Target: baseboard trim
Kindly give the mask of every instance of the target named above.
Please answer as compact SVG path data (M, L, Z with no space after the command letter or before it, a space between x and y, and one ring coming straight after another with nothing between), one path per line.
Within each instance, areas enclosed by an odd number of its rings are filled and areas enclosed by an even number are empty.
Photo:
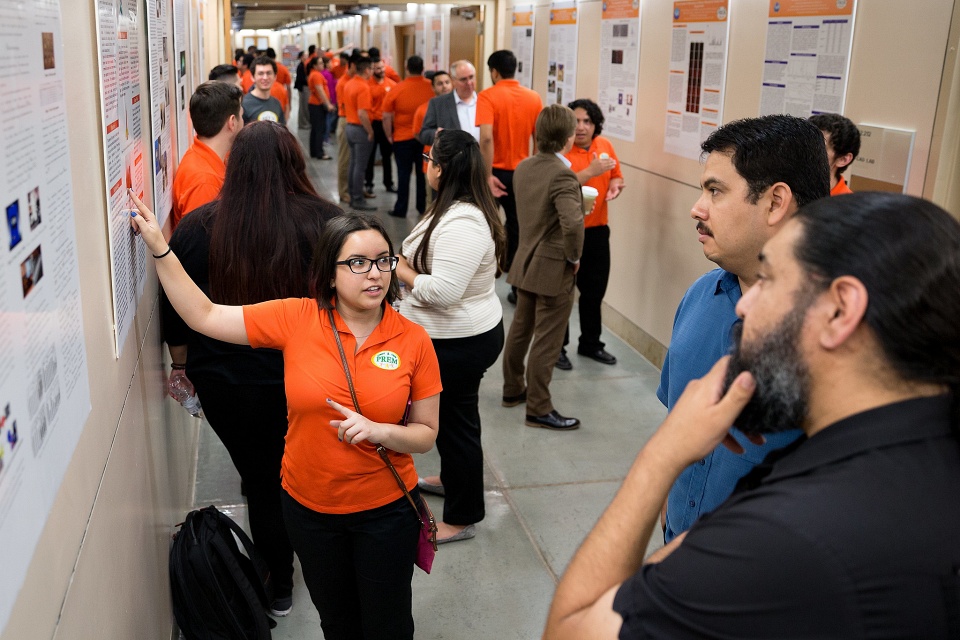
M602 305L602 313L603 321L607 328L629 345L635 349L654 366L661 370L668 348L604 301Z

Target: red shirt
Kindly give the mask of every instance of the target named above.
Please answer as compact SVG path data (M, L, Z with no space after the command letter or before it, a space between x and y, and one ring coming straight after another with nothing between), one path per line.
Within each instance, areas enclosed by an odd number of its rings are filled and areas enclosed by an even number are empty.
M172 188L173 207L171 228L175 229L180 220L187 214L199 207L216 199L219 194L225 178L225 163L210 147L195 138L194 142L184 155L176 171Z
M413 119L417 109L435 96L431 82L420 76L411 76L401 82L389 92L384 100L382 108L383 113L393 113L393 135L394 143L414 139Z
M575 145L565 157L571 162L571 170L577 173L586 168L592 162L594 153L599 157L601 153L606 153L613 159L617 161L617 165L612 169L587 181L584 185L596 188L599 193L592 210L589 214L584 216L585 228L608 225L608 204L605 199L611 180L615 178L623 178L619 162L611 142L602 136L596 136L593 140L589 149L585 150Z
M535 129L535 123L543 105L539 94L522 86L514 79L502 79L493 86L486 89L478 94L476 113L476 126L491 125L494 139L494 149L493 168L513 171L521 161L529 156L530 141Z

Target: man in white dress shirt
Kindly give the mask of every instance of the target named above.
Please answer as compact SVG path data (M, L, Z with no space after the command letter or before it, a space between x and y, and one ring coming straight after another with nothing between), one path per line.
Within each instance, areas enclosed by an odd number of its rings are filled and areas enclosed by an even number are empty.
M460 60L451 64L451 75L453 79L454 91L430 100L424 122L418 138L424 145L431 146L438 129L459 129L469 133L479 142L479 127L475 125L477 97L476 90L476 69L468 60Z

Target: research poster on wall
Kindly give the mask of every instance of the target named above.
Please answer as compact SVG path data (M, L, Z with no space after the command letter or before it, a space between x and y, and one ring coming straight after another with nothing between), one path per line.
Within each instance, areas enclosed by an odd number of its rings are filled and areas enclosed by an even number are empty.
M415 50L417 55L424 59L426 58L426 32L428 28L425 16L421 15L416 18L415 27Z
M576 66L578 43L578 14L576 1L564 1L551 4L550 11L548 57L547 104L564 104L576 99Z
M150 168L153 174L153 205L161 227L169 215L172 207L172 182L173 178L172 149L173 106L170 81L173 68L170 52L172 48L168 26L169 3L165 0L146 0L148 36L148 60L150 68L151 121L152 161Z
M700 144L721 124L724 92L729 26L729 9L727 0L695 0L674 2L664 151L692 159L700 159Z
M175 105L175 117L177 125L177 165L189 147L191 140L188 130L188 101L191 95L188 88L188 61L187 57L188 41L187 18L187 4L185 0L173 0L174 52Z
M442 15L435 15L430 18L430 55L424 68L435 70L449 69L449 48L448 46L449 22L446 16Z
M843 113L853 36L855 0L770 0L761 94L760 115L785 113L805 118L818 113Z
M598 102L605 117L603 132L609 137L630 141L635 140L639 63L640 13L639 0L605 0L602 5L600 62L598 78Z
M98 0L98 33L105 176L114 314L114 329L116 353L119 357L135 316L137 302L145 284L145 247L132 233L128 212L130 205L127 189L132 189L142 197L144 192L144 151L142 141L142 100L139 53L142 42L137 0Z
M515 77L521 85L527 88L532 88L532 82L534 43L534 5L516 5L513 9L511 35L511 48L518 60L518 65Z
M0 190L5 216L0 232L0 380L0 549L4 550L0 583L0 634L6 626L43 529L91 408L83 326L67 122L64 64L68 52L64 50L59 0L23 0L0 7L5 31L0 57L6 68L5 107L0 114L0 128L4 136Z

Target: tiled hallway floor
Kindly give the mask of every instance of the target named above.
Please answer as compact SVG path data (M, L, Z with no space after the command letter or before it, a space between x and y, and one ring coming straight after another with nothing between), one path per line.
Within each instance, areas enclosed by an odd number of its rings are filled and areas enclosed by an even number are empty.
M582 419L580 430L560 433L523 426L524 407L501 408L502 369L499 360L488 372L481 387L480 402L485 457L486 519L478 525L476 539L441 546L431 575L414 570L414 614L418 639L465 639L527 640L540 637L555 585L576 549L612 497L641 446L664 417L665 411L655 395L659 371L635 351L605 330L606 349L618 357L618 364L609 367L576 354L577 312L571 317L573 371L555 371L551 389L558 411ZM245 525L245 509L239 490L239 479L226 452L211 429L204 424L201 435L195 503L199 506L215 504ZM298 568L292 613L278 622L274 639L322 639L318 616L309 599ZM395 195L384 192L378 181L377 198L366 201L377 206L397 246L415 222L415 208L406 221L386 215ZM311 176L321 194L336 201L336 161L308 160ZM439 458L435 451L414 457L421 477L439 472ZM502 278L498 283L507 328L514 308L505 300L508 289ZM442 499L430 496L431 507L438 516L442 513ZM660 546L660 536L655 533L648 552ZM306 144L308 132L298 133L301 142Z

